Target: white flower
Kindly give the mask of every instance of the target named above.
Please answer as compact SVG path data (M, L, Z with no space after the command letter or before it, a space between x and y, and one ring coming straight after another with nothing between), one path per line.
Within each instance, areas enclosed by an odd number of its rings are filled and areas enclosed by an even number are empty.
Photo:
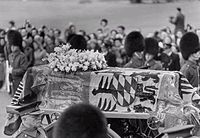
M70 71L70 67L65 67L65 71L68 72Z
M53 69L55 70L53 71L58 72L58 69L56 68Z
M73 71L77 71L77 70L76 66L72 66L71 70Z
M64 66L61 65L59 68L61 71L64 71Z
M96 65L92 65L92 68L93 70L97 70L97 66Z
M88 66L83 66L82 70L83 68L83 72L84 71L88 70Z
M62 50L62 48L60 47L55 47L54 50L56 52L61 52Z
M81 70L86 71L90 69L95 70L105 68L107 67L106 61L103 54L98 52L99 51L94 52L94 50L87 50L83 51L74 49L70 49L70 44L66 44L59 47L55 47L54 50L56 52L47 55L47 58L43 59L46 60L50 63L49 64L48 66L55 71L56 71L74 72L80 69Z
M71 46L69 43L67 44L62 46L63 50L69 50L69 49Z
M89 66L90 63L87 61L85 62L84 63L85 66Z

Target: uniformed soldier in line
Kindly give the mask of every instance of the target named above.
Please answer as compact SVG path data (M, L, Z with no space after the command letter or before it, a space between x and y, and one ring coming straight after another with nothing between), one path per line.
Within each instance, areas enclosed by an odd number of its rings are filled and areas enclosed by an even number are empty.
M144 50L145 62L145 66L149 67L148 68L148 69L155 70L162 70L162 65L160 61L155 60L156 56L157 57L159 50L159 48L158 43L156 39L149 37L151 38L145 38L145 46Z
M160 134L155 138L199 138L195 136L193 136L192 128L193 130L194 126L195 125L187 125L183 126L176 126L165 130L160 133L162 134Z
M137 31L133 31L129 33L126 37L125 41L125 45L124 47L127 54L130 58L130 61L123 67L130 68L143 68L144 66L144 62L145 62L143 53L144 51L145 43L143 35L139 32Z
M200 49L199 40L198 36L194 33L193 32L189 32L185 34L184 34L180 41L180 49L183 59L184 57L185 63L181 68L180 70L183 74L188 80L190 84L194 87L198 87L199 83L199 68L198 64L200 57Z
M39 104L42 102L35 102L28 105L21 107L17 109L14 109L20 114L22 121L22 122L18 130L13 136L13 138L47 138L46 133L42 126L41 125L41 116L43 112L44 111L39 110Z

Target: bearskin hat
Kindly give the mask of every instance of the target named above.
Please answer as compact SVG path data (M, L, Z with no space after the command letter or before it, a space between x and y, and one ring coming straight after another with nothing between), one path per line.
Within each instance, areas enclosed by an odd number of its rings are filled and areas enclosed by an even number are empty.
M199 41L199 39L197 35L196 34L192 32L187 32L189 33L184 34L180 41L180 50L182 55L185 60L188 60L189 56L194 53L195 53L200 50Z
M106 125L107 123L106 119L101 111L97 108L91 105L87 104L76 104L66 109L62 114L58 120L54 130L53 134L55 138L79 138L84 136L84 138L107 138L107 129Z
M68 36L68 43L70 43L72 47L70 48L75 49L82 50L86 50L87 46L87 43L85 39L82 35L72 34Z
M144 50L144 44L145 46L144 39L144 38L141 33L137 31L132 31L134 32L130 32L125 39L125 50L128 56L131 57L132 57L133 53L136 52L140 52Z
M158 43L156 39L149 37L151 38L146 38L145 41L145 45L144 52L147 53L148 53L155 56L158 54L159 50L159 48Z
M20 47L22 47L22 40L23 40L21 35L18 31L14 30L9 30L7 33L7 37L9 45L11 46L12 45Z

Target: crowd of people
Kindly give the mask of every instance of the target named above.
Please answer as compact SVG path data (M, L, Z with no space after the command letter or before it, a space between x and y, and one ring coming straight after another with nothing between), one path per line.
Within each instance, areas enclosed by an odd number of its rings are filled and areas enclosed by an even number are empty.
M6 74L8 71L10 75L10 81L13 85L10 91L11 96L13 96L24 74L29 67L47 64L43 59L50 53L54 52L54 48L63 44L70 43L73 48L85 50L86 49L102 52L104 55L109 67L124 67L145 69L175 71L181 71L186 77L193 87L199 87L199 71L198 67L200 55L199 50L200 52L199 39L200 33L199 29L193 29L190 25L184 26L184 18L180 8L177 8L178 13L176 18L170 16L170 22L176 25L174 32L168 27L167 27L144 36L140 30L135 30L127 34L125 26L120 25L115 28L109 28L109 21L106 19L101 19L99 27L94 33L88 33L84 30L77 30L77 28L74 24L70 24L63 32L56 28L50 28L44 25L40 28L36 28L30 21L26 20L22 27L16 27L14 21L9 21L9 29L0 29L0 61L1 65L0 68L1 74ZM4 86L5 75L0 75L0 85ZM9 64L5 72L5 60ZM118 133L121 137L125 132L120 133L119 129Z
M99 27L94 33L88 33L84 30L77 30L77 28L74 24L70 24L67 29L62 32L61 30L54 28L49 28L44 25L40 28L37 28L29 21L27 19L22 27L16 27L14 21L10 21L9 24L10 25L8 29L0 29L0 56L1 61L6 60L8 61L9 65L13 66L13 68L18 68L17 65L12 65L14 63L20 62L15 58L13 63L11 56L20 56L19 55L11 54L13 52L10 46L8 38L12 39L13 35L12 29L19 32L17 40L10 42L15 43L19 46L20 51L23 53L26 58L22 58L23 60L26 59L24 65L20 65L20 68L26 68L23 72L29 67L41 65L47 63L42 60L48 54L54 51L54 47L64 44L68 43L72 43L71 39L76 35L83 37L87 45L86 49L98 51L104 53L108 66L115 67L128 67L153 69L160 70L179 71L181 66L183 63L182 57L180 53L180 49L179 45L181 37L186 32L193 31L199 35L199 30L194 30L190 25L183 29L185 23L181 23L181 25L177 24L174 33L168 26L162 29L148 34L147 36L143 36L141 31L135 30L139 32L137 37L138 41L134 42L141 48L134 47L136 51L143 52L142 55L136 55L141 57L142 61L136 63L132 66L126 64L131 60L132 56L131 50L135 51L133 48L130 50L126 50L125 46L125 39L131 39L133 38L132 34L127 35L125 26L120 25L115 28L109 28L109 21L106 19L101 19ZM176 21L170 16L170 22L176 25ZM0 78L2 86L5 74ZM127 47L131 47L132 44L127 40ZM144 39L145 39L144 43L138 44L140 43L139 39ZM181 12L181 8L177 8L178 12ZM184 22L184 19L181 20ZM14 87L14 91L16 90Z

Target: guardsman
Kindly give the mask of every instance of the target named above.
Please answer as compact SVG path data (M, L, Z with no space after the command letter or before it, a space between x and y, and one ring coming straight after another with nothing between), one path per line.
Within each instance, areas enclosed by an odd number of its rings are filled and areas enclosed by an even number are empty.
M181 68L180 70L187 79L192 86L194 87L198 87L199 85L199 67L200 51L199 39L197 35L196 34L192 32L187 32L189 33L184 34L180 41L180 49L183 59L184 57L185 63Z
M22 122L18 130L13 136L13 138L47 138L46 133L42 126L41 125L41 118L43 111L39 110L39 104L42 103L38 101L33 103L32 103L28 105L21 107L17 109L15 109L19 114L21 116Z
M193 136L192 131L192 130L194 127L194 125L186 125L184 126L176 126L165 130L160 133L162 134L160 134L155 138L199 138L195 136Z

